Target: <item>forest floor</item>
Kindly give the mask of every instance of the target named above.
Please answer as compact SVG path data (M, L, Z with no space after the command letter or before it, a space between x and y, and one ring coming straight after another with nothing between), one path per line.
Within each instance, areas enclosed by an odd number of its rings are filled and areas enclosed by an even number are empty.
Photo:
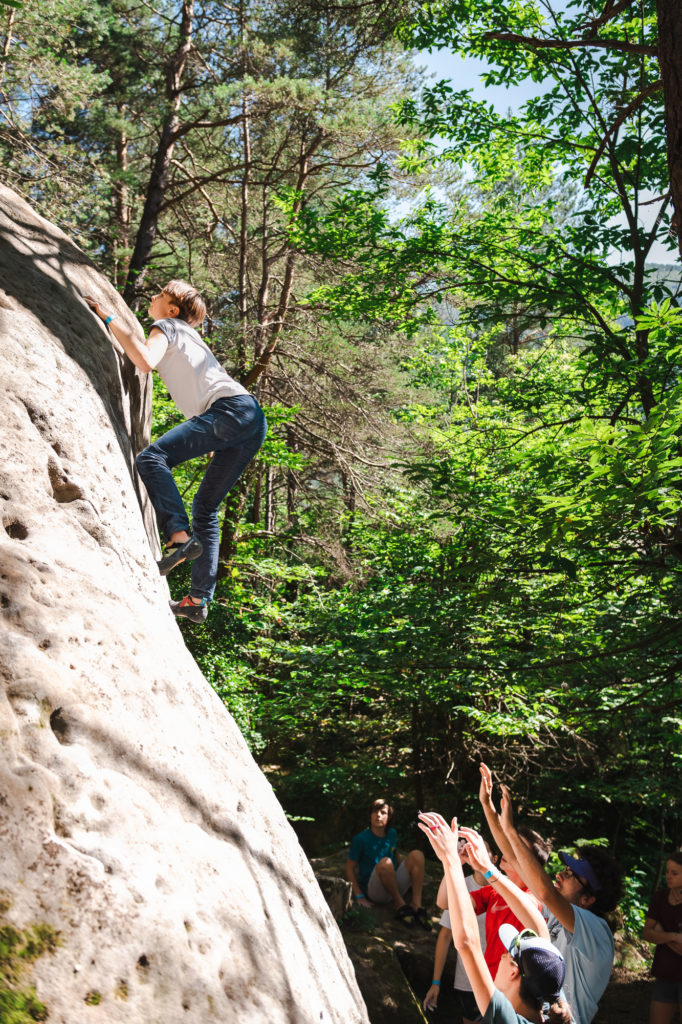
M600 1002L598 1013L594 1019L594 1024L647 1024L652 986L652 982L647 975L624 968L618 967L613 970L609 985Z

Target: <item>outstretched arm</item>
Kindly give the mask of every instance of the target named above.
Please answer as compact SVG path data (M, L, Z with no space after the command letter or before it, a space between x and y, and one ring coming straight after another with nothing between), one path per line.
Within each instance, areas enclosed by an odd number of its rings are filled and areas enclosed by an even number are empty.
M481 762L480 767L481 781L479 791L479 799L494 841L504 857L519 874L512 846L503 829L500 818L493 801L493 782L491 772L487 765Z
M459 834L468 840L466 850L470 864L485 876L488 882L502 898L524 927L532 929L539 937L550 938L546 923L537 905L537 901L524 892L509 879L495 868L488 854L482 837L472 829L462 827ZM490 879L486 876L492 872Z
M456 818L449 827L440 815L432 813L420 813L419 826L427 836L434 850L443 863L446 880L453 939L472 987L478 1008L483 1016L486 1012L494 991L494 984L482 953L477 922L470 896L466 886L457 847L458 832Z
M502 785L502 795L500 819L505 835L511 844L514 856L518 866L517 871L528 888L572 934L575 927L575 915L573 905L558 892L544 868L537 860L527 845L523 842L514 825L513 819L511 795L508 787Z
M142 332L136 324L137 329L133 329L123 322L120 318L116 317L108 325L113 335L125 353L138 369L145 373L149 373L159 362L165 353L168 343L163 332L153 327L146 342ZM103 309L94 298L85 296L85 300L95 313L103 322L112 314Z
M425 996L423 1003L424 1009L429 1010L435 1010L436 1008L440 989L440 982L452 939L452 931L443 925L440 930L437 938L434 957L433 976L433 982Z

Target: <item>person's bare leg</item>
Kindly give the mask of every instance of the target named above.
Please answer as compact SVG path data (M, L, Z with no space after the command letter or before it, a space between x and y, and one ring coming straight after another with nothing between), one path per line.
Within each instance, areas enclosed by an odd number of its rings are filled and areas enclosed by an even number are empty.
M650 1007L649 1024L670 1024L674 1017L678 1008L676 1004L656 1001L652 1001Z
M408 855L405 862L411 879L412 899L412 906L414 910L418 909L421 905L423 885L425 869L425 861L424 854L419 850L412 850Z
M397 911L405 904L405 900L401 896L397 883L395 868L391 859L387 857L382 859L376 864L375 869L377 875L382 884L390 896Z

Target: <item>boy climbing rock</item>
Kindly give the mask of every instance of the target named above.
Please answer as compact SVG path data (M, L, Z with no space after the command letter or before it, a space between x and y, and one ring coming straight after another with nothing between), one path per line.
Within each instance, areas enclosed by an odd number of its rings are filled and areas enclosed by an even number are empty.
M145 342L113 315L103 310L95 299L86 296L86 301L109 329L137 368L146 374L156 367L172 398L187 418L137 455L136 464L154 508L166 545L163 558L157 564L164 577L183 561L192 561L192 583L189 595L170 603L174 614L196 623L205 622L216 585L219 548L218 508L264 442L268 425L256 399L227 374L195 329L204 321L206 306L198 291L185 281L172 280L151 300L148 313L154 322ZM192 528L171 471L175 466L210 452L214 452L192 504Z

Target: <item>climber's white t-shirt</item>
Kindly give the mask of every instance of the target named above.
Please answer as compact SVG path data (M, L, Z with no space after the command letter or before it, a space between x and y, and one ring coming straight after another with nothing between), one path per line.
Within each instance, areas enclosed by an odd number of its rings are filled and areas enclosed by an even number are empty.
M163 333L168 343L167 349L156 367L171 396L186 418L201 415L219 398L247 395L248 391L228 374L196 331L184 321L176 318L164 318L154 322L153 326Z

